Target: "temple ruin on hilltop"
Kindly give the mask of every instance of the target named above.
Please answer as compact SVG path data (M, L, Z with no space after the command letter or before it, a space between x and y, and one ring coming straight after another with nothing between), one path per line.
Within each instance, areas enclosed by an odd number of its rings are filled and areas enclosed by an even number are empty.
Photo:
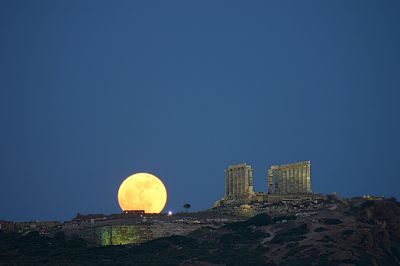
M312 198L314 195L311 190L311 165L310 160L298 162L280 165L272 165L267 171L267 180L268 192L254 192L252 183L253 179L253 169L246 163L231 165L225 170L225 194L223 198L215 203L213 207L223 204L242 204L254 202L271 202L283 200L300 199L305 199Z

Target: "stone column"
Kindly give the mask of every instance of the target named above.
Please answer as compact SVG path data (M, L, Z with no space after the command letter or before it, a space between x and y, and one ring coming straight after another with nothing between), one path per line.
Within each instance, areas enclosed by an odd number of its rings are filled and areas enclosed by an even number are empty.
M233 171L229 170L229 180L230 184L229 189L229 195L233 195L233 177L232 172Z
M233 171L231 172L232 180L232 195L236 194L235 193L235 176Z
M238 172L234 171L233 178L234 182L232 183L234 183L233 188L233 194L236 195L237 195L238 182L237 182L238 180L237 173Z
M296 169L297 171L297 179L298 189L298 193L302 193L302 180L300 172L301 168L300 166Z
M275 176L275 193L279 193L281 188L280 180L281 178L281 173L278 168L274 174Z
M228 170L226 170L224 171L225 177L225 196L228 196L229 194L229 175Z
M244 183L243 182L244 188L244 194L246 194L247 196L248 192L248 170L246 167L244 171L243 181Z
M289 177L290 175L288 167L286 170L286 175L285 182L286 180L285 184L286 188L285 189L285 193L288 193L289 189L290 182Z
M306 173L306 167L304 166L302 167L303 175L302 174L303 182L303 192L306 193L307 193L307 188Z
M296 168L294 168L296 167L292 168L292 176L293 188L292 193L297 193L298 181L297 183L296 172Z
M310 163L308 160L307 165L307 180L306 178L307 182L307 193L311 193L311 189L310 176Z
M242 173L243 169L241 167L238 171L238 195L241 195L242 193Z
M268 169L268 193L270 194L276 192L274 191L273 190L273 179L272 181L273 175L273 171L272 169Z
M298 169L299 186L299 191L302 193L304 193L303 176L303 168L301 165Z
M284 173L280 168L279 170L279 183L278 181L279 187L279 193L283 193L282 192L284 188Z
M240 195L241 195L242 191L241 193L242 187L242 170L241 168L238 172L238 189L237 194Z
M246 170L246 174L245 178L246 182L245 180L246 192L247 194L251 194L252 190L251 192L251 184L250 180L251 176L251 169L249 168L247 169Z
M249 169L249 180L248 178L249 186L249 193L251 193L252 195L253 191L253 170L251 169Z
M241 178L240 176L241 182L241 193L242 195L245 194L245 172L246 170L243 166L243 169L241 171Z
M297 193L297 188L298 184L296 176L296 168L292 168L292 185L293 183L292 193Z
M276 186L275 188L275 192L276 190L279 194L282 190L282 188L283 172L279 169L278 168L277 173L276 185L278 185L278 192Z

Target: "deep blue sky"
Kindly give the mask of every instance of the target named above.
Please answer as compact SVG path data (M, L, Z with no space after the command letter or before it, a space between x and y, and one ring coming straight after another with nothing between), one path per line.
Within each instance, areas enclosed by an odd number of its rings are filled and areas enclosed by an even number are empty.
M205 209L224 195L224 170L229 164L247 162L253 166L255 191L266 191L266 170L269 165L310 159L312 164L312 191L326 193L335 192L344 196L370 194L400 197L400 144L399 101L400 91L400 1L395 1L115 1L3 1L0 6L0 219L23 220L50 219L70 219L77 213L115 213L120 211L116 196L119 185L127 175L137 172L150 172L160 177L167 186L169 197L166 210L180 211L184 202L191 203L194 210Z

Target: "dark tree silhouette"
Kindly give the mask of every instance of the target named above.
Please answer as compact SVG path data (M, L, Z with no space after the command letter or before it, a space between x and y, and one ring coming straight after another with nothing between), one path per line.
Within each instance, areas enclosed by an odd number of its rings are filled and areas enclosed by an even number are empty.
M188 209L192 206L188 203L185 203L183 206L184 209L185 207L187 213Z

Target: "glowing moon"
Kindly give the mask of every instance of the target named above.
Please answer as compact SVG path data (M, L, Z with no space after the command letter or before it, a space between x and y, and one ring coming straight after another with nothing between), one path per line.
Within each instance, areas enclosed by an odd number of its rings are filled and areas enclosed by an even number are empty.
M130 176L125 179L120 186L118 193L118 201L120 206L123 211L136 210L143 210L147 213L160 213L163 209L166 203L167 197L167 192L165 187L161 180L155 176L151 174L145 173L137 173Z

